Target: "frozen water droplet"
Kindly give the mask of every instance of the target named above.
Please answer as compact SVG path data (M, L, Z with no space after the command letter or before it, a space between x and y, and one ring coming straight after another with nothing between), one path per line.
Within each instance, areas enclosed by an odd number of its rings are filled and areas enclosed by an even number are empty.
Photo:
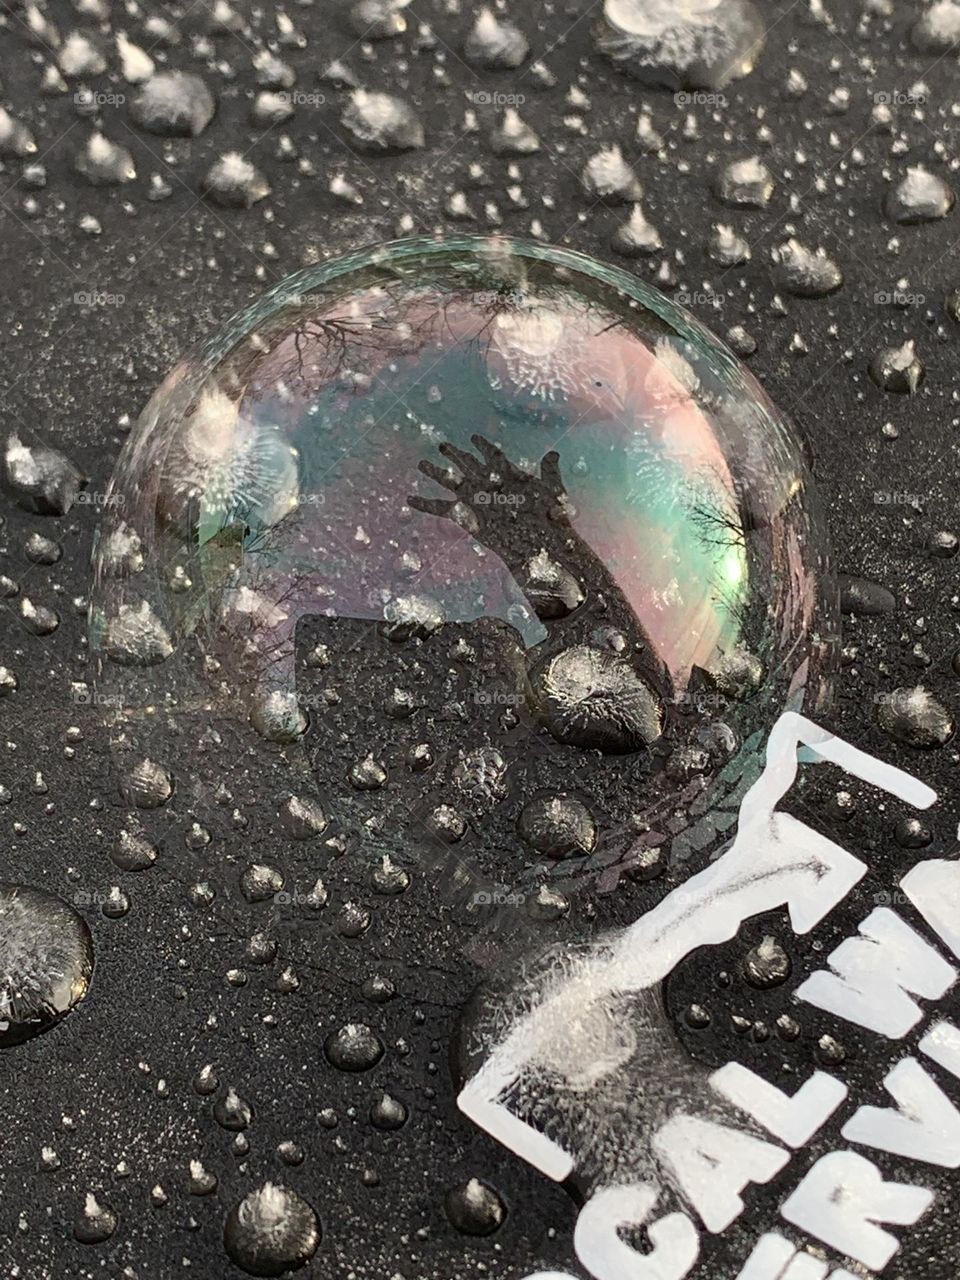
M389 94L358 89L353 92L341 118L341 123L357 144L369 151L380 152L401 151L423 147L425 139L423 126L413 107L403 100Z
M764 44L765 26L761 13L750 0L604 0L601 17L595 22L593 34L598 49L643 82L672 88L715 89L752 71Z
M537 709L545 725L558 741L614 754L635 751L653 742L660 734L663 722L663 709L654 690L627 661L607 651L581 645L564 651L548 659L533 673L532 680Z
M913 688L900 688L878 697L876 715L877 724L894 739L914 748L928 749L942 745L952 737L955 728L952 716L931 692L918 686Z
M523 155L535 153L540 149L540 140L536 133L520 116L516 108L510 107L505 110L500 126L492 131L490 141L492 150L499 155Z
M490 7L484 7L480 11L475 22L464 43L464 55L468 63L491 69L512 69L518 67L528 55L529 45L524 35L511 22L499 20Z
M74 1236L82 1244L99 1244L111 1238L115 1233L118 1223L117 1215L107 1206L100 1203L92 1192L87 1192L82 1213L74 1222Z
M125 147L113 142L95 129L83 147L75 155L74 163L76 170L94 186L123 184L132 181L137 175L131 154Z
M85 477L64 455L48 447L24 445L17 434L11 434L8 440L4 457L4 484L20 506L29 511L45 515L63 515L68 512L86 483Z
M886 203L887 216L896 222L903 224L915 224L944 218L950 213L955 202L955 192L939 175L930 172L920 165L908 169L905 177L889 192Z
M229 152L215 161L204 177L203 188L206 195L216 203L228 208L247 208L270 195L271 188L265 177L254 165L238 152Z
M238 1132L248 1129L253 1119L253 1112L250 1106L236 1091L232 1086L228 1086L225 1094L214 1104L214 1115L218 1124L227 1131Z
M107 63L96 37L83 32L75 31L68 34L59 51L58 60L60 71L68 78L96 77L107 69Z
M773 988L782 984L790 975L792 967L789 957L782 947L773 937L766 936L761 943L747 954L743 962L744 976L750 985L763 989Z
M389 1094L383 1093L372 1105L370 1111L370 1120L375 1128L386 1131L392 1131L401 1128L406 1122L408 1114L406 1106L399 1100Z
M403 11L411 0L356 0L349 11L349 23L355 35L362 39L386 39L401 35L407 30L407 21Z
M149 666L162 662L173 653L173 643L166 629L146 601L137 603L123 604L108 622L103 640L103 652L114 663L124 666Z
M960 42L960 5L954 0L935 0L918 19L911 31L911 40L915 48L923 54L939 54L948 52Z
M344 1071L355 1072L369 1070L379 1062L385 1050L382 1041L370 1027L364 1024L351 1023L328 1035L324 1045L324 1050L328 1060L335 1067Z
M710 258L725 267L740 265L750 259L751 251L747 242L728 225L717 224L708 244L708 251Z
M58 897L24 885L4 884L0 886L0 1046L13 1045L49 1029L82 1000L87 992L93 968L93 949L89 929L76 911Z
M37 149L33 136L28 127L21 122L13 118L4 108L0 107L0 156L21 157L34 154Z
M922 383L925 375L925 368L916 352L914 340L907 340L900 347L883 349L874 356L869 367L870 376L879 387L888 392L913 395Z
M211 92L202 78L194 73L178 71L165 71L152 76L134 97L130 106L131 117L137 125L148 132L161 136L180 137L196 137L202 133L214 115L216 104Z
M123 77L129 84L140 84L150 79L155 70L155 62L144 49L130 41L124 32L118 32L115 41Z
M455 1229L466 1235L485 1236L492 1234L501 1226L506 1216L506 1208L498 1193L488 1184L476 1178L471 1178L464 1184L449 1191L445 1199L445 1209L448 1218Z
M811 298L824 296L838 290L843 285L843 274L839 268L820 246L813 252L795 239L791 239L773 253L776 264L775 281L778 286L799 297Z
M311 839L323 833L327 826L327 819L320 804L312 799L290 795L282 804L280 810L281 823L286 834L294 839L301 840Z
M766 165L756 157L730 162L720 173L717 189L720 199L730 206L750 208L764 208L770 202L775 186L774 179Z
M240 883L241 891L248 902L257 903L266 901L273 897L283 889L284 877L278 869L264 864L250 864L242 873Z
M585 805L574 797L563 795L547 795L532 799L525 804L518 819L518 832L525 842L538 854L554 859L586 855L592 851L596 843L597 831L595 820Z
M315 1254L321 1239L320 1222L313 1208L293 1190L267 1182L240 1202L228 1215L224 1229L224 1246L231 1260L249 1275L267 1277L281 1276L303 1267Z
M601 150L590 157L582 172L581 178L584 189L589 195L614 203L639 201L644 193L632 167L625 159L619 146L615 144Z

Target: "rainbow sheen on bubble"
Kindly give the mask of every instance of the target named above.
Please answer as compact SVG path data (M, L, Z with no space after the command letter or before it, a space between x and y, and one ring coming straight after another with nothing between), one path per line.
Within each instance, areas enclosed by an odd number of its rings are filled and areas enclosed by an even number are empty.
M635 277L573 252L501 237L400 241L310 269L277 287L171 372L147 404L117 466L98 552L91 629L105 682L117 692L121 740L139 750L176 719L226 717L268 742L292 744L309 728L322 734L324 712L298 701L298 630L306 619L359 621L422 654L474 635L481 657L507 672L528 746L635 759L639 807L681 796L676 755L717 739L706 730L719 724L735 747L769 726L786 704L811 711L822 697L836 625L823 527L801 448L787 423L732 355L683 310ZM348 694L362 702L362 680Z

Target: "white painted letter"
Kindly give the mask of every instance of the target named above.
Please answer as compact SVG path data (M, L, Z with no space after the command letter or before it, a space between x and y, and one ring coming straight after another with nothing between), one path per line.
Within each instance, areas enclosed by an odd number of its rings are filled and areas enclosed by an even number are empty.
M907 1058L892 1069L884 1080L885 1087L897 1103L899 1109L862 1106L842 1129L842 1136L849 1141L913 1159L952 1169L960 1168L960 1115L947 1096L914 1058Z
M781 1214L786 1221L874 1271L881 1271L899 1249L899 1240L876 1224L914 1225L934 1201L934 1192L908 1184L884 1182L881 1173L871 1162L850 1151L829 1153L817 1162L782 1207Z
M758 1122L769 1132L792 1148L805 1146L846 1099L849 1090L843 1083L824 1072L815 1072L792 1097L766 1081L748 1068L738 1063L730 1063L710 1076L711 1087Z
M895 913L886 908L877 908L860 924L859 931L862 936L845 939L828 957L833 973L823 970L815 972L795 991L796 998L892 1039L903 1038L924 1015L909 993L931 999L940 999L956 980L957 972L924 939Z
M684 1213L674 1213L654 1223L646 1231L653 1248L651 1253L640 1254L619 1237L618 1227L644 1225L660 1194L657 1187L647 1184L603 1188L588 1200L579 1214L574 1233L574 1244L579 1259L597 1280L682 1280L694 1267L699 1255L699 1234L693 1222Z
M900 882L902 889L930 926L950 949L955 956L960 957L960 862L944 860L929 860L914 867Z
M743 1212L744 1204L739 1193L750 1183L767 1183L788 1163L790 1156L784 1149L735 1129L691 1115L677 1114L670 1118L655 1134L652 1144L653 1151L671 1170L681 1190L712 1234L723 1231Z

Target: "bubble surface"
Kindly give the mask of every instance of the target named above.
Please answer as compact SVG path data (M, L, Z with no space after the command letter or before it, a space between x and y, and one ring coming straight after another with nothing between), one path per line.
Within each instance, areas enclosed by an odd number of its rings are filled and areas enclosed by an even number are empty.
M125 774L182 750L187 726L239 723L248 750L263 742L293 751L307 737L329 756L346 738L333 732L345 697L370 729L352 737L336 769L353 805L389 805L396 776L434 767L433 747L418 718L449 700L449 660L466 671L458 705L476 730L448 759L450 787L430 802L428 833L449 842L451 826L434 815L455 812L458 841L472 818L508 802L510 772L547 749L572 767L587 756L629 760L630 783L650 805L677 803L684 782L663 761L693 746L706 760L697 788L706 788L730 753L703 753L699 740L750 744L785 707L816 709L837 630L824 533L801 449L788 424L727 349L681 309L636 278L578 254L502 237L397 242L310 270L278 287L173 370L147 404L117 466L98 554L91 627L109 707L118 707L114 736ZM298 806L289 819L307 835L324 824ZM367 690L381 667L390 675L380 695ZM486 765L475 778L477 761L499 761L496 785Z

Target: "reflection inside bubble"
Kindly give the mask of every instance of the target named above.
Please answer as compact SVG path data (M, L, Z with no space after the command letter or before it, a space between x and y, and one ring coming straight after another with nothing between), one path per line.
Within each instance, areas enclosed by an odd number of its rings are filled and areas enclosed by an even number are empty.
M590 753L633 760L636 806L677 803L692 775L709 778L751 734L768 726L789 698L795 706L819 698L833 620L824 580L824 539L802 454L785 422L731 355L678 308L630 276L574 254L506 239L403 242L316 269L278 288L168 377L147 406L119 464L98 560L92 636L128 713L128 739L152 720L147 705L233 716L276 743L290 743L336 718L324 700L305 701L303 664L297 658L304 619L327 621L335 660L347 624L365 624L395 650L413 647L427 707L437 717L450 695L444 668L459 645L475 649L473 710L484 709L484 726L463 741L516 757L548 746L575 761ZM338 665L352 703L367 698L377 663Z

